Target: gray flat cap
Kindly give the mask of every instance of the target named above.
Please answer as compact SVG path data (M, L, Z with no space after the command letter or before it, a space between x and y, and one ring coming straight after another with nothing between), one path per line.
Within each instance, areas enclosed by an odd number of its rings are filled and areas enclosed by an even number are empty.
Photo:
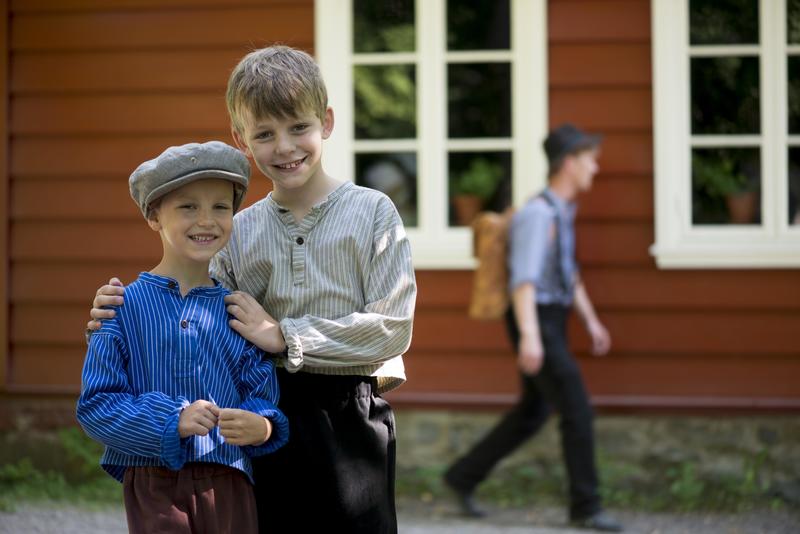
M204 143L193 143L170 147L157 157L141 164L131 175L129 179L130 193L146 218L151 204L171 191L197 180L215 178L230 180L235 186L233 209L236 213L248 188L250 172L250 165L243 153L231 146L219 141L211 141Z

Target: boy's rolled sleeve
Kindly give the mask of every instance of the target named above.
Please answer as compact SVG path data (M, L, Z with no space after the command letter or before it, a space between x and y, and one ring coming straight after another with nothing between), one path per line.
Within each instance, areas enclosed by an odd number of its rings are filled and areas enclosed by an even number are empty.
M551 214L543 207L534 201L515 214L511 222L509 241L509 290L513 292L517 287L524 283L531 283L535 286L540 285L544 271L547 249L550 237L550 229L553 223Z

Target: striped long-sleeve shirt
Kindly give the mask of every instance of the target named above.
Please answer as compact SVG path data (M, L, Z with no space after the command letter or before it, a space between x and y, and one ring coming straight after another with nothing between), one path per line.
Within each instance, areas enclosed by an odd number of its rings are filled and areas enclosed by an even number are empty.
M177 470L187 462L213 462L239 469L252 478L250 457L268 453L282 446L288 440L288 422L277 406L279 392L273 362L228 326L229 317L223 300L228 291L221 286L195 288L182 298L176 280L144 272L125 290L125 306L117 308L115 318L104 321L102 329L91 336L82 374L82 389L77 408L77 418L88 435L107 446L100 465L115 478L121 481L127 466L163 466ZM179 438L178 419L182 409L200 398L224 408L240 408L267 417L274 424L270 440L259 446L236 446L226 443L215 426L208 435Z
M378 390L382 392L399 385L406 379L402 356L410 344L416 293L416 285L409 244L402 222L391 200L377 191L345 182L298 223L289 210L275 202L271 194L235 216L233 232L228 244L212 261L211 274L230 288L244 291L252 295L278 320L287 343L289 357L282 363L288 370L324 374L378 376Z

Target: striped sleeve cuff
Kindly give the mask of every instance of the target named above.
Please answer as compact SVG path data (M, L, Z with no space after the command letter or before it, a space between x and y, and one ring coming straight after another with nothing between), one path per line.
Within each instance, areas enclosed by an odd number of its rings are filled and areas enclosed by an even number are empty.
M287 417L271 403L262 399L249 399L241 404L241 409L256 413L268 419L272 425L272 432L268 440L262 444L257 446L243 446L242 450L250 457L260 456L274 451L286 444L289 438L289 425Z
M178 470L182 468L186 461L189 442L190 438L181 438L178 429L178 425L181 412L189 404L187 400L183 399L179 399L176 411L168 418L162 435L161 444L161 459L168 468L172 470Z

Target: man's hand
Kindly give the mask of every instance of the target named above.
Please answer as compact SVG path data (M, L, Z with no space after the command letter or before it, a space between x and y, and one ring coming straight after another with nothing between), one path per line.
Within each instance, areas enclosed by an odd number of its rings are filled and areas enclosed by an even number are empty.
M228 443L239 446L254 445L260 445L266 442L271 435L272 429L271 422L266 418L253 412L239 409L233 409L228 408L220 410L219 416L219 425L220 433Z
M587 329L592 341L592 354L596 356L603 356L607 354L611 347L611 339L608 331L598 319L587 323Z
M220 408L211 402L204 400L197 400L182 410L178 422L178 431L181 438L185 438L194 435L205 436L216 426L220 415Z
M527 336L523 335L520 339L518 353L518 365L523 373L532 376L538 374L542 366L544 358L544 353L541 341L537 336Z
M117 313L112 309L105 309L102 307L113 306L119 306L123 305L124 286L118 278L115 277L110 279L109 283L99 288L94 299L90 313L91 319L87 324L87 329L93 331L99 330L102 326L102 320L113 318Z
M242 336L266 352L277 353L284 351L286 344L278 322L264 310L262 306L250 295L239 290L224 298L227 305L227 311L235 318L229 321L229 325Z

